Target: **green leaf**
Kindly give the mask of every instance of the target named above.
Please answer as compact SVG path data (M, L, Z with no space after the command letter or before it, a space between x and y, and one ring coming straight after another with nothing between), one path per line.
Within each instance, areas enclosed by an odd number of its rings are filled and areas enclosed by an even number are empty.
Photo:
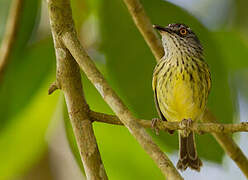
M73 16L73 17L77 31L80 32L81 27L83 23L89 14L88 9L88 5L87 1L76 0L72 0L71 3L72 10Z
M159 179L164 179L164 178L161 172L157 167L154 162L147 154L137 142L129 132L128 129L122 126L111 125L99 123L94 123L94 129L98 144L102 159L108 175L109 179L116 179L120 180L135 179L149 180L154 179L158 180Z
M215 41L219 51L223 57L224 63L223 63L229 71L233 71L232 72L245 69L248 67L248 63L247 59L248 55L248 46L247 41L245 41L243 36L239 33L235 31L226 31L222 30L224 31L215 32L213 33Z
M12 179L18 176L29 168L36 161L37 161L44 151L46 146L45 136L47 128L56 107L56 104L58 99L58 95L48 96L47 91L48 85L49 83L47 78L41 85L34 97L29 102L22 111L13 116L10 122L0 133L0 158L2 163L0 163L0 180L8 179Z
M0 118L1 123L0 128L1 130L8 121L20 110L22 109L36 90L41 84L42 80L44 80L50 69L49 66L51 67L52 63L48 62L49 58L43 60L44 57L38 55L46 55L50 52L45 52L48 44L44 45L45 41L38 46L32 45L31 47L27 47L28 42L31 38L32 33L36 32L34 31L39 15L40 4L40 0L35 1L31 0L24 0L16 38L10 58L9 63L5 71L4 77L0 85L0 106L5 108L0 108L1 120ZM4 6L0 7L5 7L9 4L5 1L2 1ZM45 47L37 47L43 44ZM52 55L53 53L49 53Z
M4 81L1 82L0 91L0 103L1 125L0 142L1 148L0 153L0 157L4 163L0 167L1 178L5 179L19 175L34 163L42 153L46 144L44 140L45 132L50 121L52 113L55 108L56 96L50 99L49 101L47 93L48 87L52 80L48 83L48 77L50 77L55 64L55 60L51 38L37 43L26 49L25 53L17 59L18 61L11 62L7 72L6 72Z
M28 43L36 32L38 23L39 22L40 12L41 0L23 0L23 4L20 15L20 19L18 23L18 27L16 37L14 44L14 53L11 54L19 53L22 53L23 51L26 47ZM1 37L0 39L2 39L3 32L5 31L7 18L12 1L6 0L1 0L0 5L0 21L0 31Z
M23 3L22 12L21 10L21 15L18 28L17 37L15 44L15 49L17 52L18 53L22 53L24 49L25 49L32 38L33 38L35 34L37 29L37 25L39 24L40 12L41 4L41 0L24 0Z
M153 100L153 94L151 86L152 75L153 69L156 63L154 58L140 33L135 26L125 6L121 0L105 1L101 5L99 14L100 22L100 29L102 38L101 51L105 54L107 61L107 70L111 85L117 92L135 115L140 118L149 119L157 117ZM212 75L212 88L208 104L210 108L221 122L232 122L233 116L233 107L230 96L230 91L228 85L228 77L224 59L218 51L217 46L213 38L213 34L205 28L192 16L180 8L167 2L156 0L152 1L144 0L142 2L153 24L158 24L165 25L176 22L182 22L189 25L196 33L199 37L205 49L206 59L210 67ZM200 156L207 159L220 162L223 155L223 151L213 138L209 135L203 135L198 140L197 145ZM178 144L176 135L172 136L162 133L156 139L165 150L178 149ZM206 151L206 144L212 148Z
M1 123L0 128L1 129L8 123L13 120L13 116L20 112L29 102L41 86L45 79L52 73L55 68L55 59L53 47L51 39L47 39L38 43L37 43L26 49L23 55L16 56L13 60L12 58L5 74L4 79L1 83L0 88L0 106L5 108L0 108L1 120L0 118Z

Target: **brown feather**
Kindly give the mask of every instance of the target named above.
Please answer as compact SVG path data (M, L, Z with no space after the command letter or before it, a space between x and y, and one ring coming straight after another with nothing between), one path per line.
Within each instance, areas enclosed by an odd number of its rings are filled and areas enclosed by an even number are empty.
M195 142L194 138L194 134L192 131L187 137L183 137L182 134L179 133L179 160L177 164L177 168L183 171L187 169L189 167L194 170L199 171L200 171L200 167L202 166L202 163L197 154Z

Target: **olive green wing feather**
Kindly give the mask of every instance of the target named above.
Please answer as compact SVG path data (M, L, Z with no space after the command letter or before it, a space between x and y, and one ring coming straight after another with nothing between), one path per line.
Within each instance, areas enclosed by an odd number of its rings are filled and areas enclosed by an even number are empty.
M154 98L156 109L161 120L166 121L167 121L165 117L163 115L160 109L157 97L156 85L157 83L157 78L156 67L155 70L153 74L152 86L154 93Z
M167 120L163 115L161 111L158 103L156 90L155 88L154 94L154 98L156 109L161 120L166 121L167 121Z

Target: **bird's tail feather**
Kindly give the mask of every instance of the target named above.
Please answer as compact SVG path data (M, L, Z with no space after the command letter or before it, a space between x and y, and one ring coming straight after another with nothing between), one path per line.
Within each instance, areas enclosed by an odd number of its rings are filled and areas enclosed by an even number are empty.
M202 163L197 154L196 147L195 143L194 134L195 133L191 132L190 133L187 137L183 137L181 133L179 133L179 160L177 164L177 168L183 171L187 169L187 167L189 167L194 170L199 171L200 171L200 167L202 166Z

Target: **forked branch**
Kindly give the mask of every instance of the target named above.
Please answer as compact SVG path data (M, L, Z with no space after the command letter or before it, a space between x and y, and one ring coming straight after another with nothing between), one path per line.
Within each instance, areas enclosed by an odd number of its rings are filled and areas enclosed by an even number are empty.
M142 146L145 150L152 158L155 161L162 172L169 180L179 180L183 179L166 155L158 147L152 140L150 136L146 133L145 129L139 125L136 119L130 112L120 99L111 88L98 70L95 65L81 45L77 37L73 22L70 4L70 0L48 0L48 3L50 15L50 20L54 39L57 58L57 81L60 87L64 92L70 116L78 144L84 164L84 166L88 165L89 171L94 171L94 167L90 167L91 164L85 164L85 156L98 153L97 145L95 144L95 149L88 149L89 146L96 141L92 138L92 142L86 139L86 143L83 144L81 140L85 136L84 132L85 128L92 128L89 124L89 118L88 113L85 115L86 105L84 101L80 79L80 75L74 60L75 59L79 66L85 73L89 79L95 86L104 99L110 106L116 114ZM100 175L105 177L104 170ZM100 159L92 159L101 163ZM87 174L90 175L95 172L89 173ZM90 177L86 176L90 179L95 179ZM74 69L70 68L71 65ZM91 163L95 163L93 160Z
M92 180L106 180L108 179L103 165L94 134L92 124L90 118L88 114L89 108L84 97L81 80L80 70L76 62L70 53L61 41L61 34L66 31L73 31L74 25L71 17L70 0L48 0L48 4L49 14L51 29L53 37L55 50L56 52L57 66L56 83L53 83L49 90L50 95L54 91L59 88L63 91L65 98L69 116L70 118L77 144L82 160L84 167L85 172L87 179Z
M75 33L69 31L62 34L62 39L65 45L71 53L81 68L85 73L88 78L96 88L104 99L119 118L122 123L127 127L130 132L155 162L160 169L164 175L168 180L179 180L183 179L172 163L166 155L160 149L153 141L149 134L145 130L138 122L138 121L131 113L121 100L108 84L102 75L97 69L95 65L81 45Z

